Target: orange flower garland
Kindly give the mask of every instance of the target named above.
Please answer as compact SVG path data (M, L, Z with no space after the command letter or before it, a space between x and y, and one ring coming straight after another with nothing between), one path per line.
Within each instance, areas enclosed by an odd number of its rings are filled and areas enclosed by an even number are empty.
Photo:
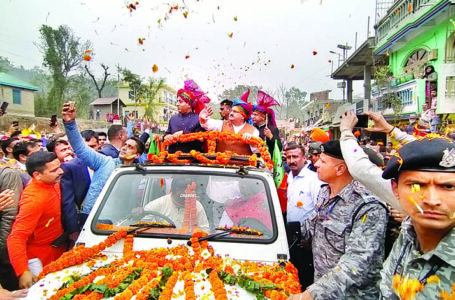
M192 273L198 274L206 270L211 270L208 279L212 286L211 289L216 299L228 299L220 271L224 270L232 275L237 276L231 266L225 264L223 257L216 255L206 240L199 242L200 238L208 234L201 231L193 233L191 239L193 255L189 253L188 247L181 245L171 248L156 248L149 250L137 251L133 250L134 237L130 235L126 236L126 232L122 231L109 236L103 243L110 246L120 237L125 237L123 253L125 257L111 262L108 267L98 269L86 275L58 291L49 299L59 299L72 294L74 299L100 299L104 297L114 297L115 300L130 299L135 296L138 300L148 299L151 292L160 299L172 299L174 286L179 279L183 280L186 299L196 299L194 287L194 281ZM240 265L239 276L246 273L249 279L261 285L265 284L270 286L266 291L256 291L272 299L285 299L288 295L300 292L296 268L290 263L283 265L266 265L256 262L238 262L233 259L233 263ZM212 254L207 257L201 254L204 250ZM98 276L102 278L93 283ZM81 287L84 292L77 292ZM168 268L164 278L164 270ZM87 258L92 259L96 254ZM130 285L125 287L125 283Z
M125 238L123 252L123 256L124 258L128 258L134 255L133 250L133 246L134 240L133 235L127 235Z
M226 291L224 287L224 283L218 276L217 272L214 270L212 270L209 275L209 280L211 284L211 289L214 294L216 300L228 300Z
M248 141L244 141L241 134L237 134L230 132L207 131L205 132L200 132L183 134L178 137L178 142L184 143L196 140L202 141L206 140L208 145L208 154L215 154L216 145L216 141L231 141L245 143L252 145L254 147L258 148L260 154L267 168L272 169L273 167L273 163L265 143L261 138L253 137ZM178 158L182 153L180 150L173 154L169 154L165 149L173 143L165 140L160 145L160 151L159 155L151 154L148 155L148 160L154 163L163 163L167 157L169 162L182 163L190 163L192 160L179 160ZM225 152L227 153L216 152L216 160L210 160L198 152L189 152L196 159L203 163L218 164L225 164L229 163L232 153ZM257 158L249 158L249 165L253 165L257 160Z
M43 278L45 276L50 273L56 272L74 265L80 264L87 261L94 256L107 247L110 247L118 241L124 238L127 234L125 230L121 230L111 235L104 241L90 248L86 248L82 245L74 248L69 251L64 253L60 258L53 262L45 266L39 276L39 278Z
M175 286L177 282L179 277L179 273L178 272L174 272L170 277L167 282L159 298L159 300L171 300L174 286Z
M194 281L193 281L191 273L187 271L186 271L182 273L182 277L184 281L184 285L185 297L186 300L195 300L196 298L195 292L194 289Z
M149 294L152 289L156 288L159 284L161 277L157 277L159 278L155 278L145 285L143 289L136 295L136 300L146 300L149 298Z

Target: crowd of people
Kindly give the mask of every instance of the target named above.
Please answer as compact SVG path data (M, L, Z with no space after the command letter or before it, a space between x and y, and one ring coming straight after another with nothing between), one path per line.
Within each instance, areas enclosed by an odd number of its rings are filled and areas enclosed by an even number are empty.
M247 101L249 92L239 98L223 100L220 105L220 119L214 118L213 109L206 105L210 100L199 88L195 82L190 80L177 93L177 114L172 117L162 139L172 143L168 149L169 153L197 151L206 152L204 141L178 142L181 134L212 130L242 134L241 142L219 141L216 151L247 155L258 154L258 149L247 142L253 137L263 139L271 155L276 155L274 149L283 150L284 164L287 170L287 201L281 202L287 230L291 262L297 267L303 292L289 299L399 299L399 285L407 279L415 279L423 286L418 296L422 299L438 298L442 290L450 293L455 279L453 254L455 249L455 144L450 138L436 135L417 137L389 124L380 113L366 112L375 125L365 131L386 133L394 144L387 144L385 152L368 142L362 146L355 128L357 116L349 110L342 117L340 126L341 136L339 140L322 141L310 140L305 145L282 140L276 127L271 102L262 96L254 106ZM89 130L79 132L76 121L77 113L72 103L65 103L62 108L63 132L56 132L50 139L24 139L15 127L3 141L0 174L0 269L0 299L21 298L35 282L42 267L55 260L63 253L74 246L87 217L111 174L117 166L144 162L153 137L150 132L133 133L134 116L128 115L126 125L111 125L106 133ZM390 157L385 162L381 151Z

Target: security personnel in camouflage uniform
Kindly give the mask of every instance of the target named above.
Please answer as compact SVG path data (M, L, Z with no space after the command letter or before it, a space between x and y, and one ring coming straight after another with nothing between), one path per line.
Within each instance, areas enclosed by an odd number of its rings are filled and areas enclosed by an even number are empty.
M316 209L305 222L302 228L302 234L305 241L311 242L315 266L314 282L303 294L293 295L289 299L377 299L380 293L376 283L380 277L379 273L384 259L384 245L386 226L388 218L386 208L380 201L357 182L353 180L342 157L339 141L329 141L321 145L322 152L319 160L316 164L319 179L329 183L321 188L316 204Z
M402 279L406 278L414 280L415 286L420 286L423 290L414 294L416 299L449 299L455 279L455 144L451 140L443 138L424 138L407 144L400 149L397 155L390 160L383 174L383 178L392 180L392 187L403 209L409 217L403 221L400 235L394 245L381 273L382 278L380 286L382 299L399 299L399 289L404 286ZM446 291L448 298L441 297ZM412 293L407 298L411 299Z

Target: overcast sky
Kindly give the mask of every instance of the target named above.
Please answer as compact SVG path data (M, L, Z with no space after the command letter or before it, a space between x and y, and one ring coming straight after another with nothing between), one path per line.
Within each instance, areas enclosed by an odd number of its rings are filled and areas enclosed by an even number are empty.
M72 28L76 36L92 42L94 57L88 65L100 75L99 63L108 64L113 74L117 64L143 76L164 77L167 83L177 88L181 87L185 78L193 78L215 101L217 94L238 84L261 85L265 90L274 91L282 84L288 88L294 86L309 93L331 88L333 98L342 98L342 92L336 88L336 81L330 79L331 65L328 60L333 60L335 70L338 62L337 56L328 51L342 51L335 46L348 43L354 47L356 31L358 35L357 46L366 40L368 32L373 35L375 0L185 0L165 1L139 0L136 10L130 12L126 7L132 1L116 0L0 0L2 15L0 22L0 56L7 57L14 65L29 68L42 65L42 54L35 45L39 38L39 27L44 24L54 27L65 24ZM360 83L356 83L354 94L363 94ZM168 13L172 5L178 5L178 9ZM159 68L155 74L151 68L155 63ZM142 46L138 42L138 38L145 38ZM368 16L371 16L370 27L368 31Z

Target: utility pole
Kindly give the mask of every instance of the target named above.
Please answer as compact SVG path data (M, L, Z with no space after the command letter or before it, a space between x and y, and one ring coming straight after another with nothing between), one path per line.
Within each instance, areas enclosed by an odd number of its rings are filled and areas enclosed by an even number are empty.
M117 112L119 119L120 117L120 109L119 111L120 105L119 106L120 101L120 94L119 96L120 90L120 71L121 69L119 64L117 64L117 71L118 75L117 90L118 95L117 98ZM122 121L123 123L123 120Z

